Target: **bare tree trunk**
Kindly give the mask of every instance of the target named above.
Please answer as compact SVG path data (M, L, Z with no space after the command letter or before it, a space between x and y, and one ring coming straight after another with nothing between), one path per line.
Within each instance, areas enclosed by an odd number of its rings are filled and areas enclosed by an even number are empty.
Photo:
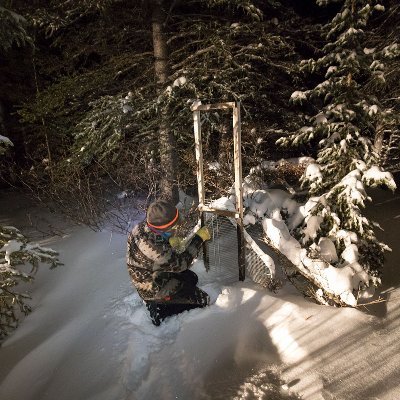
M161 121L159 129L159 136L161 163L161 167L164 174L161 183L161 193L163 197L171 200L176 203L178 202L177 169L176 141L173 133L169 130L168 123L168 115L164 108L161 112ZM163 28L163 24L165 20L165 14L162 8L162 0L158 0L153 3L152 22L153 43L155 62L155 76L157 81L158 91L160 93L165 90L169 75L168 64L168 54L165 34Z

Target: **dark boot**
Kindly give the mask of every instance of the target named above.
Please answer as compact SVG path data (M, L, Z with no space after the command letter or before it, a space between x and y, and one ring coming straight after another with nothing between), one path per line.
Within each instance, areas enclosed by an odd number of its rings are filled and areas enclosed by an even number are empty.
M152 322L155 326L159 326L164 318L162 318L161 313L161 309L159 304L155 302L150 302L148 301L144 303L146 303L146 307L149 312L150 318Z
M159 326L164 319L170 316L178 314L196 308L202 308L209 305L210 299L207 293L196 287L194 287L190 294L188 293L179 293L162 302L146 301L146 306L149 311L151 320L155 326Z

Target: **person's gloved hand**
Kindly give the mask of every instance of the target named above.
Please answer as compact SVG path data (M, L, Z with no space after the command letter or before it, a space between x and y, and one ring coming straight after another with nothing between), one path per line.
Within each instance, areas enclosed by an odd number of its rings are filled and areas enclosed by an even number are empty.
M200 228L196 233L203 241L206 241L211 239L211 236L210 232L208 228L204 226L205 227Z
M177 250L178 252L184 249L185 245L184 239L181 237L175 236L173 236L169 238L169 243L173 249Z

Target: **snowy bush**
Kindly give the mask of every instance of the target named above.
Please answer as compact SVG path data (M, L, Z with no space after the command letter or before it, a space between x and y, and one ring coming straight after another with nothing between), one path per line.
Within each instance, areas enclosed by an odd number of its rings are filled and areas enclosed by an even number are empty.
M49 262L53 268L59 264L57 257L57 253L53 250L36 245L28 243L27 239L15 227L9 226L0 226L0 339L3 339L11 330L17 326L18 318L18 314L22 313L26 314L30 311L30 307L25 302L29 297L27 294L19 293L16 289L19 284L23 282L30 282L33 278L33 274L37 269L40 262ZM27 263L31 264L33 268L27 273L22 270L21 266Z

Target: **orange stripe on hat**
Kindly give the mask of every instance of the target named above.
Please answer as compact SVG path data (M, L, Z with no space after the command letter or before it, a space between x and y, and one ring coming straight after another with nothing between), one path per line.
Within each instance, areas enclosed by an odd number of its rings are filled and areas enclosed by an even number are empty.
M148 226L152 227L153 228L159 230L164 230L176 223L179 217L179 212L177 208L176 210L176 214L172 221L164 225L159 226L153 225L147 221Z

